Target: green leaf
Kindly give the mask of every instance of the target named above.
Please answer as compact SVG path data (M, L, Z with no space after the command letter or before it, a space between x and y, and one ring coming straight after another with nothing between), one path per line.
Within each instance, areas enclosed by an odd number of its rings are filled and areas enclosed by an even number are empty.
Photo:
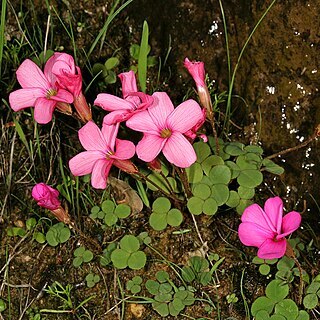
M276 304L275 307L275 313L283 316L287 319L295 319L298 317L299 313L298 307L294 301L290 299L284 299Z
M184 280L185 281L190 283L195 280L195 276L196 277L191 267L187 266L185 266L182 268L181 275Z
M250 205L253 203L249 200L241 199L239 205L236 207L236 211L240 214L242 214L245 209Z
M156 66L158 63L158 57L156 56L148 56L147 59L147 66L150 67Z
M136 251L138 252L133 252L128 259L127 263L129 268L136 270L140 269L144 267L146 263L146 256L144 252L142 251Z
M94 76L96 76L98 73L100 77L101 75L101 78L107 75L107 71L104 65L104 64L99 63L95 63L93 66L92 71Z
M239 194L235 191L230 191L229 198L226 203L229 207L234 208L239 205L240 201L240 199Z
M236 145L235 145L230 144L225 146L224 151L228 154L232 156L237 156L241 155L245 153L244 148Z
M207 215L213 215L217 212L218 208L218 206L216 200L212 198L209 198L204 201L202 209L203 213L205 213Z
M149 30L147 21L144 21L142 35L140 46L138 61L138 77L141 90L141 91L145 93L146 91L147 68L147 66L148 46Z
M46 239L49 245L52 246L56 246L60 243L59 242L57 238L57 234L56 230L55 230L51 228L51 230L50 228L46 234Z
M201 199L197 197L192 197L188 200L187 205L189 212L195 215L198 215L202 213L202 209L204 204L204 201Z
M224 165L224 163L223 159L219 156L215 155L212 155L207 158L201 163L202 168L206 175L209 176L209 173L212 167L218 165Z
M30 230L34 228L37 224L37 220L34 218L29 218L28 220L27 218L26 225L27 230Z
M304 310L301 310L300 309L299 314L296 320L309 320L310 318L308 313Z
M132 280L134 283L139 285L142 284L142 280L143 281L141 276L134 276L132 279Z
M211 193L211 189L210 188L207 184L199 183L198 184L197 183L193 189L193 194L194 196L199 198L203 200L205 200L210 197Z
M209 267L209 263L205 258L198 256L194 256L189 259L189 261L190 265L196 273L200 273L207 270Z
M263 179L263 176L261 172L257 170L253 169L246 169L241 171L237 179L238 182L241 186L249 188L254 188L258 186L262 183Z
M74 252L74 256L77 257L82 257L85 251L85 247L81 247L83 246L76 248Z
M131 56L134 60L138 60L139 57L140 47L138 44L132 44L129 49L130 54Z
M140 246L139 240L134 236L132 235L125 235L120 241L120 248L127 251L128 252L132 253L139 250Z
M197 162L194 162L190 167L186 168L186 172L188 179L189 182L192 183L198 183L202 180L203 176L203 172L201 164Z
M160 302L156 301L152 303L152 306L154 310L160 314L160 316L165 317L169 315L169 309L167 304L163 302Z
M303 304L306 309L314 309L318 304L318 299L317 294L313 293L310 293L305 296L303 300Z
M62 243L64 243L68 241L71 235L71 233L69 229L70 228L64 227L61 230L60 228L60 233L58 233L59 242Z
M111 254L111 260L115 268L122 269L126 268L128 265L128 260L130 256L130 253L124 250L120 249L115 249Z
M105 213L104 219L104 223L108 226L112 226L116 224L118 220L118 217L112 212L108 212L110 213Z
M229 167L225 165L216 165L218 166L214 166L210 171L209 175L211 180L213 184L227 184L230 182L231 178L231 171Z
M155 295L157 295L159 293L159 289L160 285L157 281L151 280L147 280L145 284L146 289L148 290L150 294Z
M167 223L172 226L175 227L179 226L182 222L183 220L183 216L180 210L179 210L175 208L169 211L167 215Z
M179 315L179 314L185 307L183 303L182 303L180 299L174 299L173 301L168 304L170 315L175 317Z
M193 146L197 156L197 161L198 163L202 163L211 153L211 152L210 148L208 144L201 141L194 143Z
M105 200L105 202L104 200L101 206L101 209L106 213L113 213L115 208L115 205L113 201L109 200Z
M152 208L154 212L161 213L166 213L170 210L171 206L171 204L168 198L162 197L158 197L153 203Z
M255 315L261 310L265 310L270 314L272 311L274 306L274 302L270 299L264 296L257 298L253 303L251 307L251 312L253 316L257 316Z
M277 269L280 271L287 271L291 270L294 266L295 264L294 260L289 258L285 256L281 258L277 264Z
M237 158L236 163L240 169L241 170L257 170L258 168L256 164L248 162L246 159L245 155L242 155Z
M161 283L159 287L159 292L163 294L166 294L171 293L173 288L172 288L171 284L170 284L167 282L163 283Z
M82 257L75 257L73 260L73 265L74 267L78 267L81 266L81 265L83 261Z
M257 312L255 316L255 319L258 320L270 320L269 313L265 310L261 310Z
M233 179L237 178L240 173L241 169L239 167L235 162L231 161L226 161L225 164L226 165L230 168L231 172L231 179Z
M170 192L172 191L170 189L169 191L168 183L168 181L174 191L175 189L176 191L177 187L175 179L168 177L166 182L165 179L158 173L154 172L147 176L153 182L158 185L158 187L165 191ZM149 182L147 181L147 187L153 191L157 191L158 189L153 185Z
M317 293L318 290L319 292L320 287L320 283L315 281L313 281L308 287L306 291L306 293Z
M205 286L209 284L212 278L212 276L210 272L203 272L200 274L200 278L199 280L201 284Z
M262 160L261 156L255 153L248 153L244 156L247 162L253 164L258 168L260 168Z
M110 70L118 66L119 64L119 59L116 57L112 57L106 60L108 61L105 62L105 66L107 70Z
M288 320L286 318L280 315L273 315L268 319L273 320Z
M264 159L261 164L265 166L265 170L271 173L278 175L280 175L284 173L284 169L283 168L272 161L268 159Z
M83 255L82 258L83 256L83 261L86 262L88 262L92 260L93 258L93 254L90 250L86 250Z
M149 219L149 223L150 225L153 229L158 231L163 230L166 228L167 224L167 214L165 213L160 213L154 212L150 215Z
M261 274L266 276L267 275L270 273L270 266L266 264L261 264L259 267L259 271Z
M33 235L33 237L38 243L43 244L46 240L46 238L44 234L40 232L35 232Z
M4 300L2 299L0 299L0 313L6 310L7 306Z
M238 193L240 197L240 198L249 200L253 198L255 193L255 189L253 188L249 188L245 187L242 185L240 185L238 189Z
M228 201L230 193L229 190L228 186L224 184L216 184L211 187L212 193L211 197L215 199L213 200L216 200L218 206L220 206L224 204Z
M95 206L91 208L91 214L93 215L97 215L100 211L100 207L99 206Z
M289 288L288 284L284 284L282 280L273 280L267 285L266 290L266 296L275 303L276 303L282 300L287 296L289 292Z
M263 150L260 146L254 145L247 145L249 146L245 146L244 150L248 152L255 153L261 155L263 154Z
M125 204L119 204L115 209L114 214L119 218L124 219L122 218L127 218L131 213L131 209L129 205Z
M157 272L156 275L156 279L161 283L167 282L169 279L170 278L168 273L165 271L161 270ZM160 288L159 291L161 292Z

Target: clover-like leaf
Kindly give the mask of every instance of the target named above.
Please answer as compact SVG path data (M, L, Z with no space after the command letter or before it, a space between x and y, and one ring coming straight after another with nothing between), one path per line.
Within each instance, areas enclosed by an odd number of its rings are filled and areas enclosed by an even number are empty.
M148 290L150 294L155 295L157 295L159 293L159 289L160 285L159 282L152 280L151 281L150 279L146 281L145 286L147 290Z
M128 267L134 270L136 270L140 269L144 267L146 263L146 256L144 252L142 251L136 251L138 252L133 252L129 257L127 261Z
M277 279L272 281L267 285L266 290L266 296L274 302L278 302L282 300L287 296L289 292L289 288L288 284L284 284L283 281Z
M168 224L174 227L175 227L179 226L182 222L183 220L183 216L180 210L174 208L168 211L166 218Z
M171 206L171 204L168 198L162 197L158 197L153 203L152 208L154 212L161 213L166 213L170 210Z
M245 187L242 185L240 185L238 189L238 193L240 197L240 198L249 200L253 198L255 193L255 189L253 188L249 188Z
M228 186L224 184L216 184L211 187L212 192L211 197L216 201L218 206L220 206L224 204L228 201L230 193L229 190Z
M198 185L197 183L193 189L193 195L203 200L205 200L210 197L211 194L211 190L209 185L202 183L198 183Z
M152 212L149 218L149 223L152 228L157 231L163 230L166 228L167 224L167 213L164 213Z
M283 316L287 319L295 319L298 317L299 313L298 307L294 301L290 299L284 299L276 304L275 307L275 313Z
M213 184L227 184L230 182L231 178L231 172L230 168L226 165L216 165L218 166L214 166L210 171L209 175L211 180Z
M201 164L197 162L194 162L190 167L186 168L186 172L188 179L189 182L192 183L197 183L201 181L203 177L203 170Z
M202 163L211 153L210 146L209 148L208 144L201 141L200 141L193 144L194 149L197 155L197 161L198 163Z
M212 198L209 198L204 201L202 208L203 213L205 213L207 215L214 215L218 210L218 205L216 200Z
M317 294L313 293L310 293L305 296L303 300L303 304L306 309L314 309L318 304L318 298Z
M237 178L239 185L248 188L254 188L258 186L262 183L263 179L263 175L262 174L259 170L253 169L244 169L246 170L242 170Z
M256 315L260 310L264 310L268 312L269 315L272 311L275 303L270 299L267 297L263 296L258 298L253 302L253 303L251 307L251 312L253 316L257 316Z
M135 236L131 235L125 235L120 241L120 248L127 251L128 252L132 253L137 251L138 249L139 251L140 245L139 241Z
M187 205L187 206L191 214L198 215L202 213L202 210L204 202L203 200L197 197L192 197L188 200Z
M161 283L167 282L169 279L169 275L166 271L162 270L161 270L157 272L156 275L157 280Z
M124 250L120 249L115 249L111 254L111 260L114 266L115 267L119 269L123 269L127 267L128 265L128 260L130 256L130 253Z
M109 200L105 200L105 202L104 200L101 206L101 209L106 213L113 213L115 208L115 205L113 201Z
M237 192L232 190L229 194L229 198L226 203L229 207L234 208L238 206L240 202L240 198L238 193Z

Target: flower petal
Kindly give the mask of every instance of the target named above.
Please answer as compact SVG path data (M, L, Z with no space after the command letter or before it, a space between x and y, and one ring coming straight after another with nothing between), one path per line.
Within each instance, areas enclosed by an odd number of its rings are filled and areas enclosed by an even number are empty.
M118 111L119 109L126 110L133 110L134 106L130 102L116 96L110 94L102 93L103 94L98 94L98 95L94 102L94 105L99 106L105 110L110 111Z
M203 120L203 113L201 108L197 102L191 99L182 103L169 115L167 120L167 124L169 128L179 132L183 133L189 130L195 126Z
M264 207L264 211L266 215L266 218L272 226L274 231L275 231L279 234L281 233L281 229L283 210L283 203L280 197L272 197L274 198L269 198L265 203Z
M36 100L35 104L34 115L35 120L40 124L46 124L52 120L53 111L54 111L57 102L49 99L40 97Z
M258 205L256 204L252 204L245 209L241 217L241 221L244 222L251 222L260 226L267 231L269 231L276 232L270 226L266 219L266 215L262 208Z
M88 151L96 151L98 150L105 153L108 151L108 146L106 141L102 133L99 128L93 121L88 121L78 132L79 139L83 147Z
M271 239L267 239L260 247L258 251L257 256L261 259L272 259L279 258L283 257L286 251L286 247L287 243L286 244L286 239L278 240L280 241L275 241Z
M133 157L135 153L135 145L130 141L126 140L116 139L116 144L115 153L111 158L122 160L124 160L129 159Z
M69 160L69 166L70 170L74 176L81 176L89 174L92 172L95 162L102 159L105 159L105 154L99 151L85 151L78 154Z
M22 87L23 88L41 88L45 90L47 90L50 88L50 84L43 73L41 69L32 61L28 59L26 59L19 67L16 72L17 77L18 81Z
M119 127L120 124L118 123L114 125L106 125L104 121L103 124L102 129L101 131L104 138L107 143L108 149L111 149L108 151L110 151L114 152L114 148Z
M257 224L249 222L243 222L239 225L238 232L238 233L240 240L244 245L249 246L260 247L266 240L267 239L273 238L273 233L270 231L263 228Z
M56 95L49 97L53 100L60 102L72 103L74 100L74 98L72 94L68 91L64 89L59 89Z
M120 78L122 85L122 93L124 98L130 93L139 91L137 89L136 79L134 71L130 70L132 71L122 73L117 76Z
M44 67L44 74L46 78L50 83L51 85L55 84L56 80L56 75L52 72L54 64L55 64L57 60L63 53L61 53L55 52L47 61Z
M132 115L129 111L121 109L121 110L111 112L104 117L103 123L106 125L113 125L117 123L123 122L130 118L131 114Z
M130 119L128 119L126 123L127 127L140 132L143 132L154 135L160 135L159 133L161 129L162 128L158 128L157 123L154 122L149 113L150 108L148 111L142 111L133 115Z
M150 106L148 110L149 114L153 121L157 126L159 128L164 129L166 125L166 120L169 115L174 109L174 107L167 93L163 92L154 92L152 96L154 100L152 105Z
M45 97L45 94L42 88L27 88L25 89L21 89L11 92L9 96L9 102L11 107L14 111L18 111L25 108L34 106L37 99L37 98L41 97Z
M155 159L162 149L164 144L165 144L166 140L156 135L150 134L144 134L144 136L141 141L140 141L136 147L136 152L139 158L145 162L149 162Z
M283 217L282 222L282 228L281 232L284 232L279 236L284 237L292 233L299 228L299 227L301 223L301 214L297 212L293 211L291 211Z
M164 155L167 159L170 162L181 168L186 168L192 165L196 161L197 157L193 147L188 140L184 137L182 133L178 132L173 132L171 136L167 140L167 141L162 150Z
M99 189L105 189L107 184L107 178L113 162L112 160L102 159L104 160L97 160L94 165L93 168L91 178L91 183L92 187Z

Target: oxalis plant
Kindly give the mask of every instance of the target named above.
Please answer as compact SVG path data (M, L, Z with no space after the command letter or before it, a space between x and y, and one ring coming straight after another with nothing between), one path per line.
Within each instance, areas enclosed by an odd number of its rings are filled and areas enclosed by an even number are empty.
M112 168L118 168L127 180L135 179L138 193L148 209L150 226L156 231L179 228L187 217L191 217L201 242L203 241L198 229L196 215L213 216L226 209L233 209L242 216L238 232L243 245L257 247L261 273L269 274L272 259L289 259L289 269L300 278L299 295L307 311L316 308L320 292L317 276L304 291L303 272L294 247L287 239L301 224L301 214L293 210L283 217L283 201L277 196L267 199L263 209L252 200L267 174L281 175L284 169L271 160L274 156L266 156L261 146L222 139L218 136L215 115L218 105L212 102L210 92L206 83L204 63L185 59L184 65L195 81L199 100L187 99L175 108L167 92L147 93L148 39L148 24L144 23L141 44L134 54L137 64L138 84L134 70L118 74L122 87L122 97L106 93L99 93L93 103L104 116L101 124L96 124L82 87L82 72L70 54L54 52L47 56L43 70L32 60L26 58L15 73L22 88L10 93L9 104L14 111L20 111L30 106L34 107L33 119L40 125L51 122L57 111L78 119L82 126L78 131L78 137L83 149L76 151L66 164L74 178L90 175L91 188L105 190L108 186L108 176ZM142 277L133 277L127 284L127 289L133 294L140 292L143 283L151 297L143 297L162 317L180 315L183 310L201 299L195 296L196 286L206 286L212 282L213 274L224 258L211 262L205 255L192 257L181 269L174 269L180 281L176 282L164 271L157 272L154 279L149 279L144 283ZM95 243L103 267L138 270L143 268L149 263L145 248L152 251L149 235L144 232L139 235L125 234L103 247ZM301 302L289 298L290 285L287 277L282 273L267 286L265 296L256 299L251 308L251 314L257 319L309 319L308 313L301 309ZM40 206L49 210L59 222L51 227L46 234L46 240L52 247L68 241L72 232L87 237L76 226L73 213L69 213L67 204L62 205L58 190L40 181L33 187L32 196ZM129 218L134 218L131 204L118 202L111 195L101 203L92 206L90 218L102 225L105 232L110 228L121 228L122 222ZM120 62L114 57L99 66L98 72L108 84L114 82L115 74L113 70ZM94 258L93 252L80 245L74 252L73 266L78 267ZM142 138L135 144L130 140L121 138L130 130L136 131ZM86 279L88 287L93 287L101 279L91 272ZM235 295L226 300L236 303ZM214 308L213 302L207 299L210 308ZM279 272L284 270L278 261Z

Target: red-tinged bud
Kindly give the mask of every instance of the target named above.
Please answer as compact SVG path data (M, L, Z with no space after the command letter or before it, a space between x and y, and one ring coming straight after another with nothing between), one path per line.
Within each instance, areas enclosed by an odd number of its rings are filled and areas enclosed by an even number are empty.
M32 197L36 200L38 205L42 207L46 208L50 210L54 210L60 207L61 203L59 199L58 200L59 192L59 191L49 186L44 183L38 183L33 187L32 192Z
M139 172L137 167L135 166L131 160L124 160L114 159L113 164L121 170L128 173L133 174L137 173Z
M60 112L68 115L72 115L72 109L70 104L63 102L58 102L56 105L56 109Z
M88 105L86 100L85 97L82 92L81 92L79 96L74 98L74 105L79 117L82 122L86 123L91 120L92 120L92 116L91 109Z
M60 205L58 208L54 210L50 210L52 214L56 217L57 220L66 224L70 224L71 220L69 215Z
M162 168L161 167L161 162L157 159L159 158L156 158L150 162L147 163L148 167L152 170L156 171L157 172L161 172Z

